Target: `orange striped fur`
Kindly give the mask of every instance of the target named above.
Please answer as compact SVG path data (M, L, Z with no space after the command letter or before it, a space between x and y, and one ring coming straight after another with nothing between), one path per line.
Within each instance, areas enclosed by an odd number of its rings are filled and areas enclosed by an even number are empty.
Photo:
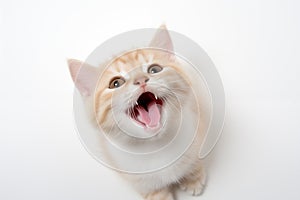
M199 195L202 193L206 180L203 162L198 159L199 149L203 141L204 133L207 128L207 116L203 113L199 114L199 112L204 112L205 108L201 105L197 103L192 103L192 92L190 88L195 87L192 78L187 73L178 58L167 51L161 51L151 48L145 48L126 52L111 61L100 66L101 74L97 74L97 82L92 83L96 86L92 89L88 87L86 94L90 94L93 89L94 102L93 111L97 122L108 136L112 136L112 140L119 140L120 144L130 146L132 143L132 139L119 133L120 129L116 125L117 121L120 126L127 126L141 135L146 134L142 128L134 126L131 118L126 113L130 107L136 100L140 94L141 88L135 85L135 81L137 77L146 76L149 80L146 84L147 90L157 94L167 94L169 99L162 108L170 115L165 115L161 114L162 119L166 118L167 122L172 125L174 118L180 117L175 109L181 108L188 110L193 119L199 119L199 122L195 128L197 132L195 139L188 150L172 165L154 173L136 175L132 174L121 174L123 178L130 182L135 189L143 196L145 200L173 200L173 190L177 186L193 195ZM90 79L85 77L81 77L78 68L78 61L72 60L68 62L73 80L77 80L76 85L81 92L82 88L86 89L86 83ZM167 46L167 50L172 51L172 44L168 33L165 27L161 27L152 42L158 45L161 38L168 41ZM109 88L111 81L115 76L125 80L124 84L115 89ZM155 74L148 73L147 70L153 64L157 64L162 67L162 71ZM160 138L171 137L173 133L168 133L167 127L165 132ZM187 122L190 116L183 116ZM150 140L160 140L159 136L155 138ZM92 76L97 73L91 73ZM184 131L179 134L185 134ZM111 156L108 151L108 157Z

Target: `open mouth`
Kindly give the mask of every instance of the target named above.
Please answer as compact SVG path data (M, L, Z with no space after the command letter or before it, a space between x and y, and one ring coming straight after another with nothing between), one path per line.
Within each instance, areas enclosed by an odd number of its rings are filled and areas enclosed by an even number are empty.
M130 117L136 122L139 124L149 128L156 128L160 123L162 104L163 106L163 101L151 92L143 92L139 97L135 104L137 104L131 109L131 112L129 112Z

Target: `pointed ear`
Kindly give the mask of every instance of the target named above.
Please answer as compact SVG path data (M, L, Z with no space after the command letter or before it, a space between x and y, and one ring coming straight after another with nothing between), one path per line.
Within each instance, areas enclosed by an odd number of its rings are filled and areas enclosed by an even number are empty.
M98 77L98 72L97 68L94 67L78 60L72 59L68 59L67 61L72 79L75 84L75 85L80 92L83 96L89 96L93 93L96 86L97 81Z
M173 44L171 38L167 29L165 25L164 24L160 26L155 35L150 43L149 47L155 47L164 49L169 51L173 51Z

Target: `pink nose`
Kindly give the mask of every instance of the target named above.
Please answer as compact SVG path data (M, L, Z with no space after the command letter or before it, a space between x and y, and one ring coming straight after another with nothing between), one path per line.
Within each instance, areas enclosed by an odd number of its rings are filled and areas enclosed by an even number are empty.
M141 76L137 78L136 78L134 82L134 85L145 85L145 83L149 81L149 78L145 76Z

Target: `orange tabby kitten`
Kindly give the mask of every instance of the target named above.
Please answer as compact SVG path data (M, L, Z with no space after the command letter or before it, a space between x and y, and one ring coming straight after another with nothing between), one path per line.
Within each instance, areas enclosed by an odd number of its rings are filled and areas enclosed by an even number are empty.
M182 62L174 55L168 52L173 50L173 45L168 31L163 25L157 32L152 41L150 46L168 50L168 51L160 51L150 48L140 49L128 52L117 58L105 69L101 65L98 69L74 59L68 61L71 74L77 88L84 97L93 97L93 113L95 113L95 120L109 139L126 148L146 148L147 144L158 145L173 138L176 133L183 138L188 131L196 130L196 136L187 150L171 165L154 172L142 174L131 174L121 173L144 198L148 200L174 200L172 190L177 186L193 195L201 195L206 179L203 164L199 157L199 152L207 127L207 119L205 104L201 100L201 95L196 94L196 98L200 99L200 103L196 101L192 88L198 87L193 78L193 74L189 74L185 71ZM153 159L153 163L171 156L172 152L167 153ZM119 159L111 154L107 148L107 157L117 163ZM142 169L144 163L140 161L139 165ZM176 151L176 144L171 147ZM125 130L129 134L122 134ZM101 68L103 73L98 73ZM175 126L180 123L180 128ZM145 138L142 142L139 138ZM104 143L103 148L106 148Z

